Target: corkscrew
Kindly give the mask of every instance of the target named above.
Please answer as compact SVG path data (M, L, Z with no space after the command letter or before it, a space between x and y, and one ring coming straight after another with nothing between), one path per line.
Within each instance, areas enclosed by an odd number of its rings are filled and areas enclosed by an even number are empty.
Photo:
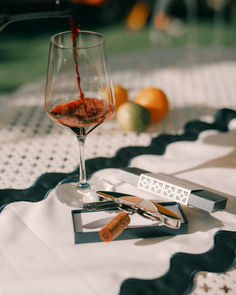
M103 201L91 203L84 204L84 209L89 210L116 210L118 209L122 211L117 215L110 221L99 231L99 235L102 241L108 242L113 240L120 235L123 231L129 224L131 220L130 215L134 214L138 214L143 217L159 223L170 228L179 229L181 225L181 221L179 216L174 213L170 210L154 201L145 199L135 196L122 193L106 191L98 191L97 193Z

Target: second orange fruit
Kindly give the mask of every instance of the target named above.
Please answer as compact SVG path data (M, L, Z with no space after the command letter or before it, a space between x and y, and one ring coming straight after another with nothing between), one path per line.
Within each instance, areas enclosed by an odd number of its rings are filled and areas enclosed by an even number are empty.
M140 105L149 110L151 117L151 121L154 122L161 120L168 112L169 110L169 103L166 94L160 89L152 87L148 87L143 89L138 93L134 99L134 102Z
M128 91L120 85L119 84L115 84L113 85L115 100L115 108L116 110L120 107L119 106L128 101Z

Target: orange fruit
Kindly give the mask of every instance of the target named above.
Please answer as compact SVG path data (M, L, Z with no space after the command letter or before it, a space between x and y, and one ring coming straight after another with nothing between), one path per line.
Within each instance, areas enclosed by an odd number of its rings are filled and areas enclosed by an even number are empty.
M148 87L143 89L138 93L134 99L134 102L140 105L149 110L151 118L151 122L155 122L161 120L168 112L169 108L169 104L168 99L165 93L160 89L152 87Z
M117 110L118 109L120 105L128 101L128 91L120 85L118 84L114 84L113 86L115 101L115 110ZM103 90L103 96L106 97L111 95L111 91L109 87L105 86Z
M128 91L120 85L119 84L115 84L113 85L115 100L115 108L116 110L120 107L119 106L128 101Z

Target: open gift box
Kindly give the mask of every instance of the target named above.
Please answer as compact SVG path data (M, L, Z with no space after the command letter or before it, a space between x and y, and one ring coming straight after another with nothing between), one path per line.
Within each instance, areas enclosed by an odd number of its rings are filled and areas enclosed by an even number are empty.
M175 229L167 227L158 222L155 222L151 220L144 218L138 214L133 214L131 217L131 221L127 228L115 239L118 240L132 239L143 238L147 238L158 237L168 235L176 235L183 234L187 233L187 229L188 223L181 206L175 202L165 202L160 204L170 210L181 218L181 225L179 229ZM117 210L99 210L101 211L94 210L94 211L82 209L80 210L72 210L72 215L74 231L74 240L75 244L83 243L100 242L99 232L101 228L117 215L121 211Z

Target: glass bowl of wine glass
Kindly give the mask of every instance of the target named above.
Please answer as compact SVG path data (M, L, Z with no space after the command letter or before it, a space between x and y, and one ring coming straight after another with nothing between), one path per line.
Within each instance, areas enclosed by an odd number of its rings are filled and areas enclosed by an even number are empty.
M104 38L103 34L87 31L76 31L63 32L52 36L50 43L50 47L45 99L45 110L49 117L55 122L72 130L77 138L79 145L79 168L78 175L66 179L59 183L55 189L55 193L58 200L67 205L77 208L81 208L84 204L92 201L96 201L96 190L106 189L108 184L105 180L99 179L87 179L84 154L84 146L87 135L106 120L111 117L115 107L113 88L107 65L107 61Z

